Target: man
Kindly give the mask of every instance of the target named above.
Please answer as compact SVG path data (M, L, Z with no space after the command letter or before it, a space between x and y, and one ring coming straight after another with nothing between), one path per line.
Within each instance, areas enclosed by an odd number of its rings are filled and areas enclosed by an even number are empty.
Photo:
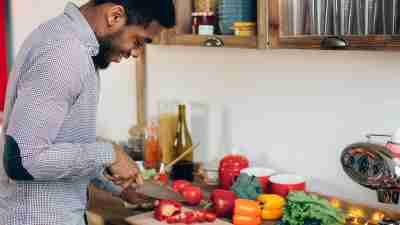
M99 83L98 70L107 68L110 63L139 54L145 42L158 34L163 27L168 28L174 25L174 8L171 0L93 0L79 8L71 3L67 5L63 14L38 27L26 40L17 56L8 86L4 130L4 148L2 153L4 165L0 165L0 225L85 225L84 212L87 200L87 187L90 182L117 192L141 181L135 163L126 155L121 147L105 143L96 142L95 128L97 103L99 95Z

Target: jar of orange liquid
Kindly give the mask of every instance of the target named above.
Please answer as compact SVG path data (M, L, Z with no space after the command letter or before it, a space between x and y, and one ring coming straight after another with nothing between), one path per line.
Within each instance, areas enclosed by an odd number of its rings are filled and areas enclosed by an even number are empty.
M145 144L144 148L144 167L147 169L156 169L156 171L159 171L161 162L161 155L162 157L158 136L158 127L156 121L152 121L147 129Z

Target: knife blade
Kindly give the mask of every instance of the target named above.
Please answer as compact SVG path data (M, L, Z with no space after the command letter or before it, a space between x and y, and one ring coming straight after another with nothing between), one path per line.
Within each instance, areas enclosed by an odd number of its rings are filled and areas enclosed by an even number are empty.
M173 191L171 187L164 185L162 185L154 181L148 180L144 180L142 185L135 187L135 192L145 195L149 197L157 199L170 200L174 200L180 202L185 202L185 199L178 193Z

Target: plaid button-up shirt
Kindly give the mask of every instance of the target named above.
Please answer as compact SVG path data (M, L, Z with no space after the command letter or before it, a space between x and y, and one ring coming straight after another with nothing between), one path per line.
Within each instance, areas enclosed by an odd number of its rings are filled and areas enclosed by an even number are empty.
M17 56L8 86L6 108L3 133L13 138L18 145L23 168L28 172L33 179L29 180L9 180L1 163L0 165L0 225L84 225L83 216L87 201L87 186L92 181L104 188L117 192L119 190L101 175L105 165L112 162L115 156L111 144L96 142L96 115L99 92L99 78L91 57L99 53L99 45L93 31L76 6L69 3L61 15L41 25L27 38ZM4 155L1 149L0 154Z

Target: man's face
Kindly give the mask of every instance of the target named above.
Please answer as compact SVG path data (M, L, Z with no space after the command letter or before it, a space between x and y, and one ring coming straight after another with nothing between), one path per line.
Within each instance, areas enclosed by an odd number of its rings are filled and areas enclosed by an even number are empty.
M93 57L94 63L97 69L106 69L110 64L112 62L118 63L122 61L123 58L136 57L140 55L143 50L146 39L151 39L160 33L161 27L158 22L152 22L146 27L138 25L127 25L121 26L121 28L103 37L98 37L98 41L100 46L99 53L98 55Z

